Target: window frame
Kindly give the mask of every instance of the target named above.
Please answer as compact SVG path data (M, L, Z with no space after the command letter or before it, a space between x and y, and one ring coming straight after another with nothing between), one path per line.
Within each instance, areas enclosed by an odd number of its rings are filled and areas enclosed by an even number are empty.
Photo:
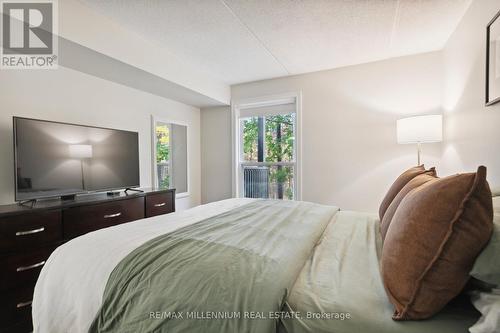
M294 200L302 200L302 103L302 99L301 92L292 92L280 94L238 100L233 102L231 107L232 123L231 129L232 137L232 183L233 197L241 198L244 197L243 192L244 191L242 166L275 166L279 165L286 166L293 166L294 170ZM295 117L294 132L295 136L294 161L290 162L252 162L243 160L242 142L243 138L240 114L241 110L261 107L281 105L295 103Z

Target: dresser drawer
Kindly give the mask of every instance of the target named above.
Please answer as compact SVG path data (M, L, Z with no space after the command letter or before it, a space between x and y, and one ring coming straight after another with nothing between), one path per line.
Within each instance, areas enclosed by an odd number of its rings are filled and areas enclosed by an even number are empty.
M1 273L0 278L0 290L4 290L12 288L27 286L34 286L41 270L49 256L54 251L55 247L47 247L36 250L25 251L15 254L0 257L0 269Z
M31 248L35 248L62 240L62 233L61 210L53 210L40 213L32 212L20 215L0 218L0 253L9 252Z
M175 192L167 192L155 194L148 194L146 197L146 217L150 217L165 214L170 213L175 211Z
M85 206L69 208L63 212L63 217L64 223L63 227L65 239L70 239L95 230L144 218L144 197L120 200L107 203Z
M32 324L31 320L32 319L17 323L12 326L11 326L4 328L0 326L1 329L0 332L5 333L33 333L33 326Z
M33 297L34 287L31 287L15 289L6 292L2 292L2 297L0 300L0 327L5 328L15 324L31 322L31 312L32 308L31 305Z

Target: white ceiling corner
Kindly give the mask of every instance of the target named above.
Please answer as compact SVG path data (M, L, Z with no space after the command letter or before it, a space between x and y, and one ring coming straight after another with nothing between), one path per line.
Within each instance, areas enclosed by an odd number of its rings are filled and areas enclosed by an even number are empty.
M470 4L471 0L372 0L368 1L350 0L145 0L130 1L110 0L79 0L88 6L127 28L160 45L188 63L207 71L228 84L233 84L335 68L442 49Z

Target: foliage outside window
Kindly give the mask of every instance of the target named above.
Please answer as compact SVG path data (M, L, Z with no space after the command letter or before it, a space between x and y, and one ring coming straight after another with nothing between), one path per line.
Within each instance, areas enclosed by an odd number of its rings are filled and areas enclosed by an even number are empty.
M162 124L160 125L156 125L155 131L156 137L156 163L158 178L158 183L159 187L170 187L170 176L169 172L170 156L170 137L169 128L167 124Z
M259 129L259 117L244 118L241 120L242 128L242 155L243 162L266 162L265 165L269 168L268 179L268 194L270 198L293 200L294 196L294 169L293 165L282 165L282 162L294 162L295 140L295 113L290 113L261 117L260 121L264 123L263 128ZM259 149L263 150L263 161L259 160ZM263 135L263 142L259 147L259 134ZM274 166L273 163L281 163ZM264 130L264 134L259 132Z

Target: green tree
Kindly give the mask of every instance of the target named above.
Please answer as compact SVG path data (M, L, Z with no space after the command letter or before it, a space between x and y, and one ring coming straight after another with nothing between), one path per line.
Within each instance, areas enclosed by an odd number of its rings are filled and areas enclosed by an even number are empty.
M266 131L265 135L266 151L266 161L269 162L293 161L294 145L294 130L293 126L294 122L294 114L287 114L285 115L276 115L266 117ZM277 197L282 200L286 194L287 199L293 199L293 170L289 167L278 166L275 169L271 169L270 177L272 182L273 181L277 183Z
M170 149L170 144L169 129L166 124L156 125L156 159L157 165L164 162L169 161ZM158 169L158 185L163 188L163 187L168 188L170 185L170 176L167 174L160 175L160 169Z
M169 159L170 148L169 145L169 130L167 125L160 125L156 126L156 137L157 141L156 148L157 163L170 160Z
M243 147L244 159L247 161L257 161L257 156L258 150L257 152L258 128L258 117L253 117L248 119L243 120Z
M270 162L293 161L294 145L294 135L293 130L294 118L293 114L288 114L286 115L278 115L266 117L266 131L265 135L266 151L266 161Z

